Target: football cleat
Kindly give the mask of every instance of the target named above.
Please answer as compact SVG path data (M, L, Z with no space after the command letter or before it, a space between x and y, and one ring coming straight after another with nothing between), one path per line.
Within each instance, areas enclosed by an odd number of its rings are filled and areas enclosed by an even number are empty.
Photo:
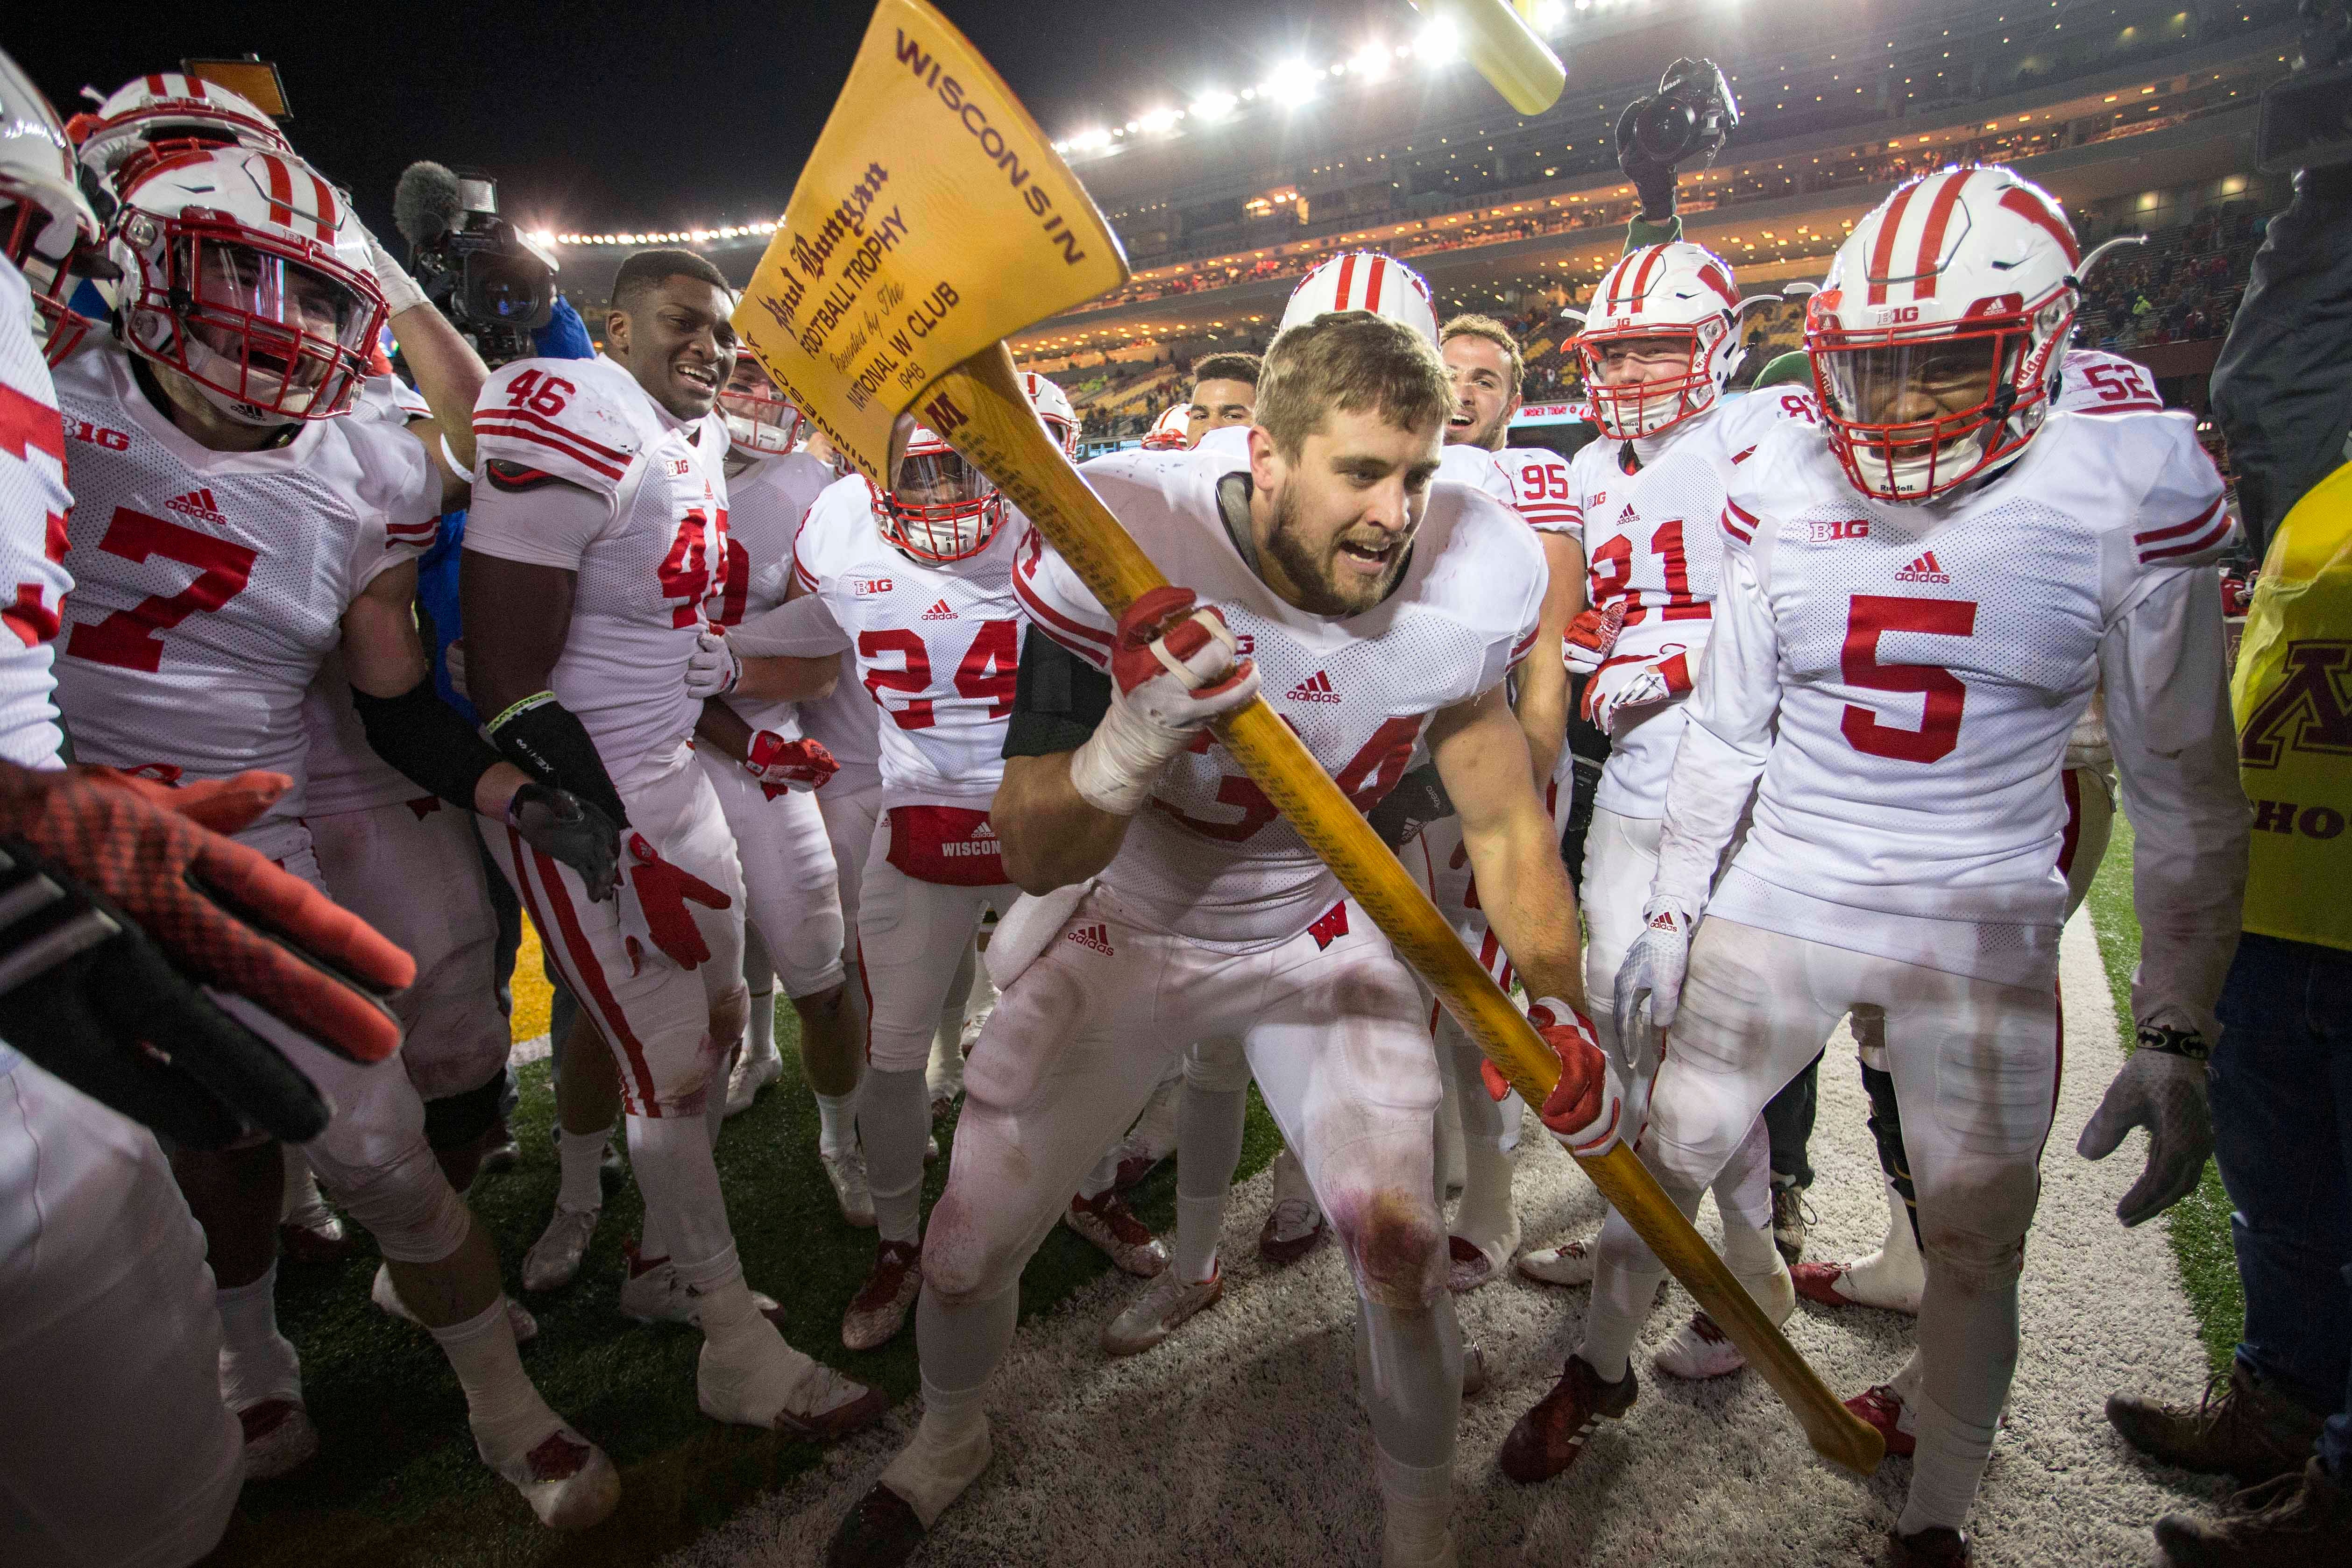
M877 1225L866 1168L861 1149L853 1146L848 1152L838 1155L820 1153L820 1163L833 1189L844 1220L852 1226L870 1229Z
M541 1237L527 1251L520 1279L525 1291L536 1293L559 1289L572 1282L580 1269L601 1214L601 1208L570 1209L558 1203Z
M1653 1357L1657 1370L1685 1381L1697 1381L1726 1375L1739 1371L1747 1364L1743 1354L1708 1314L1702 1310L1694 1312L1668 1343Z
M940 1156L941 1151L936 1133L927 1136L924 1156L924 1163L928 1165L936 1163Z
M1564 1286L1591 1284L1595 1272L1595 1249L1592 1243L1583 1238L1570 1238L1555 1247L1537 1249L1522 1255L1516 1260L1517 1270L1528 1278L1545 1283Z
M1773 1177L1771 1184L1772 1227L1775 1247L1792 1268L1801 1262L1813 1217L1805 1200L1805 1189L1790 1178Z
M852 1351L872 1350L887 1342L898 1333L919 1293L921 1282L920 1244L882 1240L867 1279L850 1303L842 1321L843 1343Z
M1261 1228L1258 1247L1261 1257L1273 1265L1288 1265L1308 1254L1323 1238L1328 1228L1319 1209L1309 1200L1282 1199L1274 1205Z
M1874 1307L1916 1316L1920 1307L1920 1294L1916 1284L1907 1290L1899 1286L1892 1290L1875 1288L1885 1283L1869 1265L1884 1254L1873 1254L1850 1264L1799 1263L1790 1271L1798 1293L1822 1305L1835 1308L1857 1306Z
M888 1487L877 1482L840 1522L826 1547L824 1568L900 1568L919 1552L928 1532L911 1505Z
M310 1196L286 1214L278 1226L281 1249L288 1257L306 1265L345 1261L356 1253L357 1248L341 1221L314 1191Z
M277 1479L292 1471L317 1455L320 1437L299 1399L267 1398L234 1411L243 1430L244 1472L247 1480Z
M520 1152L519 1142L501 1115L494 1124L486 1140L484 1151L478 1166L480 1174L502 1173L517 1168L520 1163Z
M674 1264L667 1258L647 1260L641 1258L635 1241L625 1243L625 1278L619 1292L618 1306L624 1315L640 1322L674 1321L698 1327L698 1312L690 1292L679 1279ZM775 1300L761 1291L751 1291L756 1310L772 1320L781 1310Z
M371 1288L371 1300L379 1310L400 1321L423 1326L398 1294L386 1265L380 1264ZM535 1319L520 1303L508 1298L505 1301L509 1321L517 1345L529 1342L537 1336L540 1330Z
M1113 1185L1115 1190L1124 1192L1144 1180L1166 1157L1164 1153L1156 1152L1131 1131L1114 1148L1118 1157Z
M1091 1200L1075 1195L1064 1215L1064 1224L1100 1249L1123 1271L1142 1278L1156 1278L1169 1266L1168 1251L1113 1189L1108 1189Z
M887 1411L890 1401L886 1392L853 1382L793 1348L769 1324L759 1333L732 1340L726 1348L706 1338L698 1361L698 1405L703 1414L718 1421L788 1432L819 1441L830 1441L871 1423Z
M567 1425L561 1425L537 1446L507 1463L491 1467L521 1494L541 1523L552 1530L566 1531L585 1530L601 1522L613 1512L620 1498L621 1485L617 1471L603 1451Z
M1520 1228L1515 1213L1507 1234L1483 1245L1461 1235L1448 1235L1449 1260L1448 1285L1451 1292L1458 1295L1475 1289L1499 1278L1520 1239Z
M1560 1474L1579 1458L1600 1420L1620 1418L1635 1404L1639 1382L1630 1366L1622 1379L1604 1384L1587 1362L1571 1353L1555 1387L1515 1424L1501 1447L1497 1461L1504 1474L1515 1481L1530 1485Z
M1144 1293L1104 1327L1099 1342L1107 1354L1115 1357L1131 1356L1154 1348L1191 1317L1216 1302L1223 1294L1222 1268L1214 1268L1207 1280L1189 1283L1179 1279L1175 1270L1167 1268L1155 1278Z
M1931 1527L1909 1535L1889 1531L1890 1552L1888 1560L1893 1568L1968 1568L1973 1562L1972 1547L1966 1532L1945 1527Z
M1843 1402L1851 1413L1881 1434L1887 1457L1912 1458L1916 1449L1916 1437L1904 1427L1912 1416L1901 1394L1890 1385L1879 1384Z
M736 1063L730 1076L725 1117L731 1118L750 1109L759 1092L780 1079L782 1069L781 1056L772 1053L753 1057L747 1051Z

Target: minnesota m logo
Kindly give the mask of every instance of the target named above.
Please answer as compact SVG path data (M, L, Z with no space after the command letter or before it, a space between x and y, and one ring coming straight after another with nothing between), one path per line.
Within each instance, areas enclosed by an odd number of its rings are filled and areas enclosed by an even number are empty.
M2283 750L2352 755L2352 685L2346 679L2352 667L2352 641L2316 640L2290 642L2283 660L2282 679L2248 717L2240 739L2241 764L2250 767L2276 767Z

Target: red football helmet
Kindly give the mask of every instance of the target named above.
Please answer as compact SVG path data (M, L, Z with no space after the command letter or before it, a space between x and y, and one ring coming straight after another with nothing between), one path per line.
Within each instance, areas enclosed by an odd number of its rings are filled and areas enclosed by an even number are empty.
M1158 417L1140 443L1141 448L1148 451L1180 451L1189 448L1189 410L1186 405L1180 403L1171 406Z
M917 426L897 467L893 488L884 491L867 481L877 527L887 542L919 562L940 563L968 558L983 552L1003 524L1005 502L993 481L929 429Z
M326 181L296 157L238 148L219 148L167 157L147 167L127 189L110 231L110 253L123 273L121 332L133 352L191 378L230 417L256 426L333 416L348 410L369 371L369 353L386 315L360 225Z
M729 382L719 396L719 404L729 428L732 451L753 458L793 451L798 446L805 422L799 410L782 395L758 359L747 351L738 355Z

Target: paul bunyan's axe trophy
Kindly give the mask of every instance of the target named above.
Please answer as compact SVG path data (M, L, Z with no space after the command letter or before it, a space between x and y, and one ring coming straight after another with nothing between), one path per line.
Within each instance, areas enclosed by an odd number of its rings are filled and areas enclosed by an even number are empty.
M843 90L733 322L778 384L844 456L877 485L887 486L894 420L908 410L991 475L1114 614L1166 579L1082 480L1031 409L1003 340L1030 324L1123 285L1129 274L1121 248L1084 190L1006 85L964 37L924 0L881 0ZM1335 784L1263 700L1215 726L1217 739L1312 847L1523 1097L1541 1105L1559 1074L1556 1058ZM1874 1470L1883 1452L1880 1435L1846 1410L1622 1144L1579 1163L1794 1413L1817 1453L1859 1474Z

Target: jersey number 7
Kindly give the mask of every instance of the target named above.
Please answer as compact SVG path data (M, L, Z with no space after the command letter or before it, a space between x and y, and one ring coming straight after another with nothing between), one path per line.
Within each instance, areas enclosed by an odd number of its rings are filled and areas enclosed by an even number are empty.
M179 625L193 611L217 611L247 586L257 551L126 507L118 507L100 541L98 549L142 564L152 556L198 568L194 583L173 595L151 595L131 609L115 611L100 621L75 626L65 648L68 656L149 673L158 671L163 650L163 633Z

